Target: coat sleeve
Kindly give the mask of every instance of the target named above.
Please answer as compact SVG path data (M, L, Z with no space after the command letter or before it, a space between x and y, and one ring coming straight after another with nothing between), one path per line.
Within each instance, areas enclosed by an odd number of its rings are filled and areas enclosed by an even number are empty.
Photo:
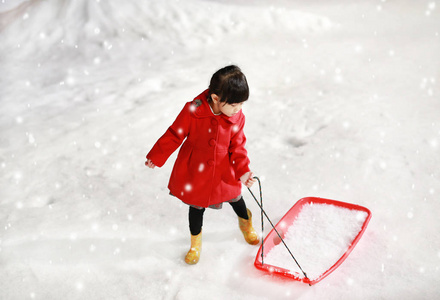
M237 124L233 126L233 134L231 138L229 149L230 157L230 161L231 165L235 172L236 179L239 180L241 176L250 171L249 165L250 161L247 155L247 152L245 148L246 138L243 130L245 122L244 114L242 120Z
M173 123L167 130L158 140L147 155L146 157L152 161L156 166L161 167L163 166L171 154L181 145L184 140L188 135L191 122L191 113L190 113L192 106L190 102L188 102L179 114L176 119Z

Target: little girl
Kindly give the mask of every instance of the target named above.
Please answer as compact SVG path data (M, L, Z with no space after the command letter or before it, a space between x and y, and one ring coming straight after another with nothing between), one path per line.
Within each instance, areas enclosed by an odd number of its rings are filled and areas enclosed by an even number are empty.
M255 181L249 167L249 161L245 147L246 138L243 132L245 117L241 110L243 103L249 98L249 88L245 76L237 66L232 65L220 69L212 76L209 87L192 101L186 104L174 122L156 143L146 157L145 165L151 168L163 166L170 155L185 141L180 150L172 171L168 186L171 194L189 205L189 225L191 236L191 247L185 258L185 262L189 264L196 264L200 259L203 216L206 207L221 209L223 202L228 202L238 216L239 227L248 243L254 245L259 244L259 238L252 225L252 213L247 209L241 193L241 183L248 187L252 186Z

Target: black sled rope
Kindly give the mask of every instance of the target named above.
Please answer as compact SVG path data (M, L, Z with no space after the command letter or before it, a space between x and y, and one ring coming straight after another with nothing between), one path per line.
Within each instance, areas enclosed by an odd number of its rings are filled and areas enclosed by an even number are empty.
M260 200L259 202L249 187L248 189L249 191L252 196L260 208L261 212L261 219L262 237L261 248L262 246L261 259L263 265L264 263L264 240L263 236L264 232L264 220L263 216L265 216L276 233L295 262L303 274L306 279L308 279L307 275L302 268L281 236L268 216L263 208L263 201L261 183L259 178L258 177L254 177L258 182L259 189L260 193Z

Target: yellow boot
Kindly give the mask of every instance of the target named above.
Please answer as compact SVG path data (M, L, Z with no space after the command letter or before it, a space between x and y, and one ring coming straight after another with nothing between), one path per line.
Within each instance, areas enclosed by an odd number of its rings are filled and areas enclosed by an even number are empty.
M252 225L252 215L251 211L247 208L248 220L238 217L239 221L239 227L242 232L246 242L252 245L255 245L259 243L259 240L257 232L255 230Z
M201 252L202 233L201 232L197 235L191 235L191 247L187 254L185 258L185 262L190 265L197 264L199 260Z

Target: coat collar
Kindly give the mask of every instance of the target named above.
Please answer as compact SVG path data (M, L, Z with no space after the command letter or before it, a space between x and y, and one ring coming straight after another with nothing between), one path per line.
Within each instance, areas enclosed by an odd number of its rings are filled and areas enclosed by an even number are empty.
M208 102L209 93L209 89L207 89L199 95L195 97L191 104L191 111L194 116L198 118L215 117L219 117L230 123L236 124L243 116L242 110L238 113L231 117L229 117L223 114L216 116L212 111Z

